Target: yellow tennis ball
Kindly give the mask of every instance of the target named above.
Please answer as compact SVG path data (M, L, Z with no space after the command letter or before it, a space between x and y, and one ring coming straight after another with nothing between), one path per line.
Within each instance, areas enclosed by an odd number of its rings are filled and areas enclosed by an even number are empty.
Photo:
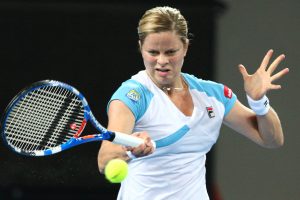
M126 177L128 173L128 165L124 160L118 159L111 159L107 164L104 171L106 179L110 181L112 183L119 183L123 181Z

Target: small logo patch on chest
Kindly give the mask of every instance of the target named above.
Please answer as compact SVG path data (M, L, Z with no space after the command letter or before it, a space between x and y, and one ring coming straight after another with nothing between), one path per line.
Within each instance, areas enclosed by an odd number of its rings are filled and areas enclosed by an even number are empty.
M215 116L215 114L212 106L208 106L210 107L206 107L207 113L209 117L210 118L214 118Z

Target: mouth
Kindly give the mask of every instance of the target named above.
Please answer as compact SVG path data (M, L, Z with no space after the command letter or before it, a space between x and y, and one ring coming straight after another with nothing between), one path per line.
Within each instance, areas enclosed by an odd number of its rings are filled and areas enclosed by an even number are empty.
M169 74L170 70L169 69L165 69L157 68L156 71L157 71L159 76L164 77L165 77Z
M156 71L161 72L169 72L171 70L167 69L156 69Z

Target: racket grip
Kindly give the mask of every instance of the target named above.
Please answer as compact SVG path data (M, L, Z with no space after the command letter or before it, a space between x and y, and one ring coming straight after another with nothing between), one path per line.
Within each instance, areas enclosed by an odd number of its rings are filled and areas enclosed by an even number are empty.
M140 138L134 136L119 132L113 132L115 133L115 137L112 141L113 143L122 145L127 146L135 147L139 146L139 145L144 143L144 140ZM153 140L152 143L154 147L155 149L156 147L155 143Z

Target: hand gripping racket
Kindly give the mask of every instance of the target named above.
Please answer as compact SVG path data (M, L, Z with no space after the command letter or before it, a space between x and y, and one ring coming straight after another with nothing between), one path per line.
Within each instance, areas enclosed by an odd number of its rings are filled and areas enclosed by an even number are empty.
M1 130L4 141L11 149L18 153L33 156L44 156L54 154L81 144L93 141L108 140L114 143L129 146L136 147L145 142L141 139L124 133L108 131L96 120L86 100L82 94L72 86L61 82L49 80L44 80L33 84L19 93L10 103L6 109L2 123ZM98 130L99 134L80 136L88 121Z

